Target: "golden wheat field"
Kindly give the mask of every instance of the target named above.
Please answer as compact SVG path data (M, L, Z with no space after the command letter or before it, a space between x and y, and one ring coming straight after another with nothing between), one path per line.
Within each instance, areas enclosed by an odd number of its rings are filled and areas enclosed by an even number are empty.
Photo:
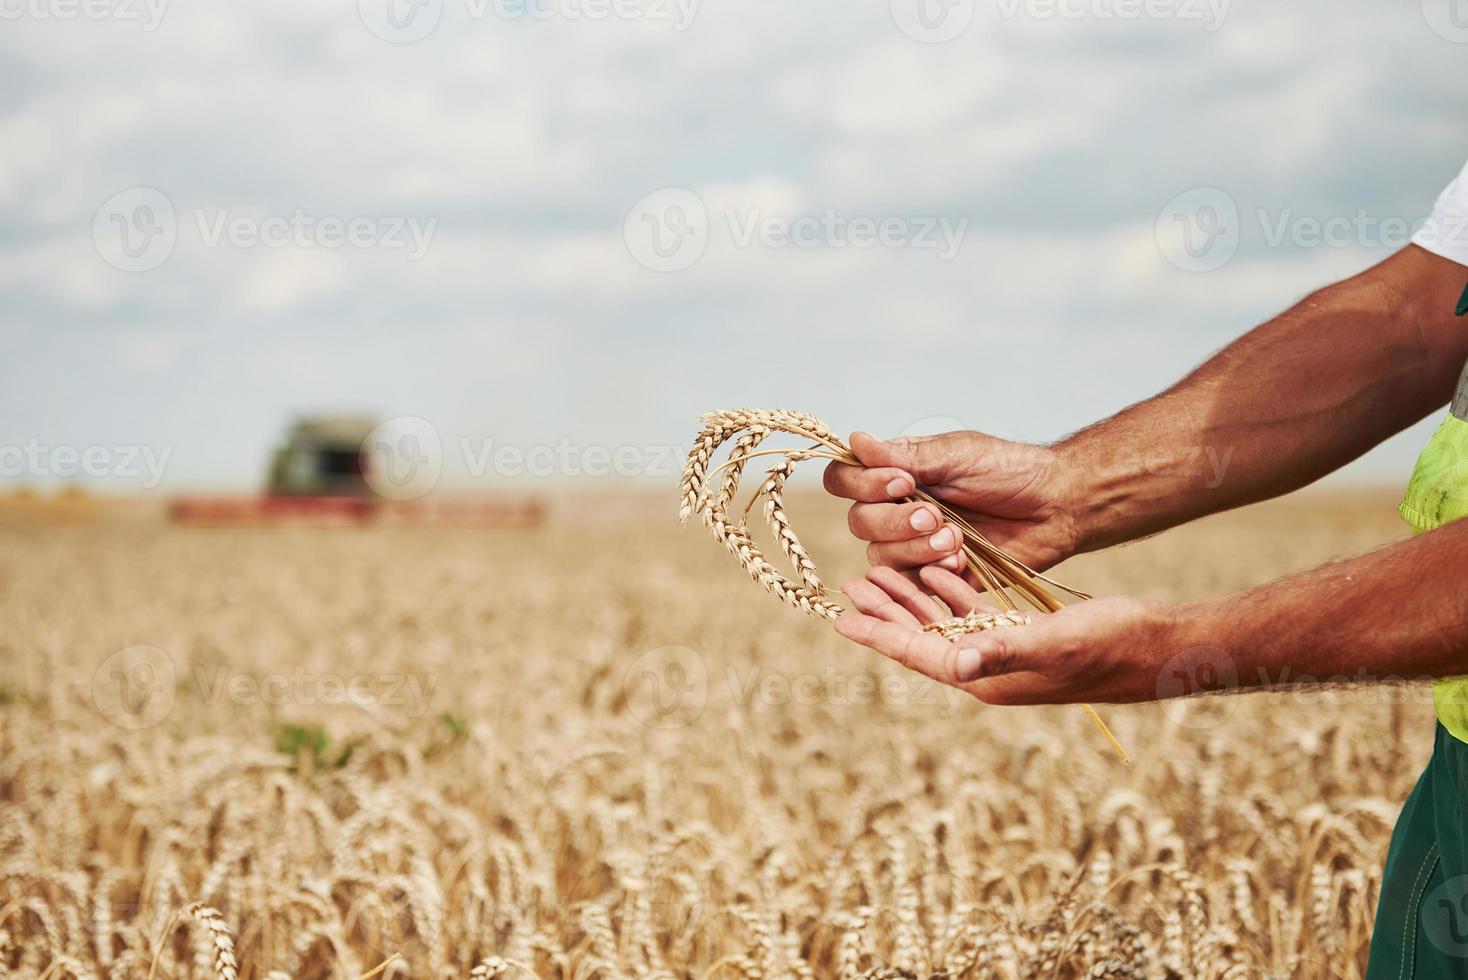
M1389 829L1429 750L1433 716L1422 688L1257 696L1100 710L1136 761L1123 768L1078 710L989 708L907 674L763 595L702 531L676 527L673 500L587 497L564 505L538 530L188 530L141 522L0 529L0 975L19 977L467 977L1356 977L1361 973ZM1229 589L1401 537L1390 495L1310 496L1227 515L1062 568L1064 579L1088 590L1183 598ZM792 501L808 545L833 581L860 572L862 548L846 539L839 505L807 494Z

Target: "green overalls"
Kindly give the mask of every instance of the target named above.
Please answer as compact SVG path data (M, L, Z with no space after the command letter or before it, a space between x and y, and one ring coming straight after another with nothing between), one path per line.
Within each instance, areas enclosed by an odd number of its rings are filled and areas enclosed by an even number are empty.
M1388 853L1370 953L1367 980L1396 980L1468 977L1468 779L1468 677L1440 681L1432 688L1438 721L1432 758L1408 799L1394 831ZM1466 366L1449 414L1420 455L1399 511L1418 534L1468 515L1468 370ZM1467 290L1458 315L1468 312Z

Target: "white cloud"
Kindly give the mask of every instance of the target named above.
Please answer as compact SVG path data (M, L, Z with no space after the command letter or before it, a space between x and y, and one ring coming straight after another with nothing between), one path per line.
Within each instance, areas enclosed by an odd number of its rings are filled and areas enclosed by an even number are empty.
M1 416L78 432L109 413L112 371L145 374L156 397L121 417L127 425L168 431L187 473L190 429L201 466L222 466L207 445L212 420L258 407L251 439L264 445L293 400L339 399L411 414L418 403L471 428L479 414L536 404L534 426L562 433L647 429L649 438L679 437L705 401L797 400L816 410L869 419L947 414L1033 427L1044 435L1086 421L1073 413L1125 404L1290 299L1381 257L1367 249L1260 249L1256 234L1221 271L1199 275L1170 266L1153 237L1158 209L1182 189L1221 186L1248 216L1255 208L1424 210L1464 155L1461 51L1428 32L1416 10L1238 0L1213 34L1180 23L980 17L953 42L924 46L898 31L883 4L700 3L686 32L651 23L472 20L462 0L447 0L440 27L417 45L387 45L367 32L353 2L170 3L156 32L117 22L8 21L0 45L6 96L0 106L0 343L0 389L30 409ZM428 253L416 263L391 250L205 247L192 225L197 208L253 215L411 216L438 222ZM797 218L825 213L966 222L960 249L948 262L923 249L735 246L727 215ZM698 191L714 222L706 254L684 273L652 273L632 258L621 228L629 207L649 191L676 185ZM137 185L163 190L181 215L179 245L158 270L128 274L106 265L91 241L92 215L115 192ZM953 385L936 394L922 366L941 347L947 360L1014 351L1024 366L983 391ZM802 367L801 392L736 367L750 337ZM227 475L253 476L259 461L241 460Z

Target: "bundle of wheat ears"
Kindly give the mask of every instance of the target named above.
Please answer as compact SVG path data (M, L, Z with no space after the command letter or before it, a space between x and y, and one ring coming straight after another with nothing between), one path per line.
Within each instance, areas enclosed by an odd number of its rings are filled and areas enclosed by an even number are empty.
M811 615L834 622L845 610L830 597L816 566L792 527L783 502L784 486L797 464L812 458L861 465L848 446L817 417L789 410L734 409L711 412L701 416L702 428L688 457L681 480L680 522L698 512L715 537L739 560L754 580L779 599ZM972 575L1001 611L991 612L974 611L924 627L951 641L968 633L1029 625L1030 619L1019 603L1043 612L1056 612L1064 606L1048 586L1082 600L1090 596L1037 573L994 545L951 508L919 486L904 500L931 503L963 536L962 552ZM760 500L771 532L799 579L798 585L770 562L754 543L748 524L749 513ZM761 456L778 458L735 521L727 512L738 493L744 466L750 460ZM778 431L811 441L809 446L789 449L759 449L765 439ZM1086 712L1123 761L1131 763L1127 753L1091 706L1084 705ZM729 440L734 440L727 459L713 470L708 469L715 454Z

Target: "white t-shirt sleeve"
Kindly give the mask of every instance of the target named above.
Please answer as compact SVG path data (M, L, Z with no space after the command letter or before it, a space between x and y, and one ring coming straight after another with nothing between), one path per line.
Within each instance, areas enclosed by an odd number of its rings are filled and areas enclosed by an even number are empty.
M1445 189L1436 202L1431 215L1412 239L1413 243L1436 254L1464 265L1468 265L1468 165L1463 172Z

